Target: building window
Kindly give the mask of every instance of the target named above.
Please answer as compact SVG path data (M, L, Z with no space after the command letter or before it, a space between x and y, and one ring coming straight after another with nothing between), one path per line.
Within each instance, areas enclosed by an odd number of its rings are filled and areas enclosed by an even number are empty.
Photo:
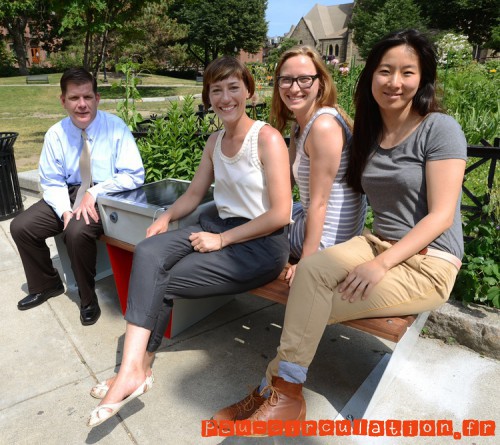
M328 55L331 56L333 55L333 45L330 44L328 50Z
M337 43L335 46L335 56L338 57L339 55L339 46Z

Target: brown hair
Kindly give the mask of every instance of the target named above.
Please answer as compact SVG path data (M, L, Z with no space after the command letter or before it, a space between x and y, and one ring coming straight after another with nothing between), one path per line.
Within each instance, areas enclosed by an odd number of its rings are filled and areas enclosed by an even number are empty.
M289 111L280 96L277 78L283 65L288 59L298 56L305 56L311 59L316 69L320 86L318 94L316 98L317 109L326 106L334 107L341 115L349 127L352 128L352 121L342 108L337 103L337 91L331 75L328 70L317 51L306 45L300 45L289 49L282 54L275 69L273 93L270 120L271 124L281 132L283 132L289 120L294 120L293 113Z
M202 100L206 111L210 106L209 97L210 89L210 85L214 83L228 78L233 76L243 81L249 93L249 97L253 96L255 89L255 82L250 72L244 63L231 56L223 56L211 62L204 71L203 82Z
M77 67L79 68L70 68L64 72L60 80L60 85L62 94L65 95L66 93L68 84L71 83L78 85L82 85L87 83L91 83L94 94L97 94L97 82L90 72L83 68Z

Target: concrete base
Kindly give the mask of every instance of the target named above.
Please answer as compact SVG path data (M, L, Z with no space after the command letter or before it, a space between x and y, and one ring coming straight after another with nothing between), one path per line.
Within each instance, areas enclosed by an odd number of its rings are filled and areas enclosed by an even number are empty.
M41 198L42 194L41 189L39 185L39 173L37 168L36 170L32 170L23 172L18 172L18 176L20 188L22 193L28 196L37 198Z
M54 265L59 271L60 275L63 279L68 289L72 290L76 290L77 286L75 278L71 266L71 264L61 233L54 238L57 250L57 254L59 261L54 261ZM113 274L105 243L97 241L97 248L96 273L95 278L96 282Z

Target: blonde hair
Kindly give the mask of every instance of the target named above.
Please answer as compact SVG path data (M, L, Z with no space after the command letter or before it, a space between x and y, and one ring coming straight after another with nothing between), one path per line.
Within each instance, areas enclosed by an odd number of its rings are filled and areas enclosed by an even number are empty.
M270 123L282 133L283 132L289 120L295 120L293 113L288 109L280 97L277 79L284 63L292 57L303 56L309 57L313 63L316 69L320 86L316 100L316 109L326 106L333 107L341 114L348 126L352 129L352 120L337 103L337 91L332 78L327 68L318 52L309 46L305 45L300 45L289 49L282 54L279 60L275 71L273 93L270 116Z

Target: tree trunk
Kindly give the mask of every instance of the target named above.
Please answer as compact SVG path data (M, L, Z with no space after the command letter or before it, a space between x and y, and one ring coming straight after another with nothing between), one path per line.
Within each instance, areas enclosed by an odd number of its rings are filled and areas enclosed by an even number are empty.
M101 48L99 53L96 58L96 63L93 72L93 76L97 79L100 67L103 61L104 55L104 53L106 49L108 33L108 29L103 33L102 37Z
M105 59L105 52L107 47L109 34L109 28L108 25L102 34L102 38L101 43L95 58L95 67L93 72L93 76L97 79L100 69L101 65ZM105 19L105 24L109 23L111 17L115 16L117 11L113 8L110 7L107 11ZM114 4L114 8L118 5ZM96 40L96 42L96 48L98 45ZM104 69L105 72L105 66Z
M93 34L91 30L91 26L93 22L93 16L91 10L87 8L86 13L86 26L87 26L86 30L85 41L84 56L83 67L90 72L92 67L91 68L92 62L92 56Z
M89 70L89 54L90 40L91 38L89 29L87 29L85 39L84 53L83 66L85 69Z
M205 61L199 57L199 55L194 52L189 44L188 45L188 52L192 54L194 57L196 59L201 62L204 66L205 68L206 66Z
M27 19L23 17L19 17L11 23L6 24L6 27L13 41L13 47L15 55L18 64L20 75L28 75L29 71L27 65L27 55L24 35L27 23Z

